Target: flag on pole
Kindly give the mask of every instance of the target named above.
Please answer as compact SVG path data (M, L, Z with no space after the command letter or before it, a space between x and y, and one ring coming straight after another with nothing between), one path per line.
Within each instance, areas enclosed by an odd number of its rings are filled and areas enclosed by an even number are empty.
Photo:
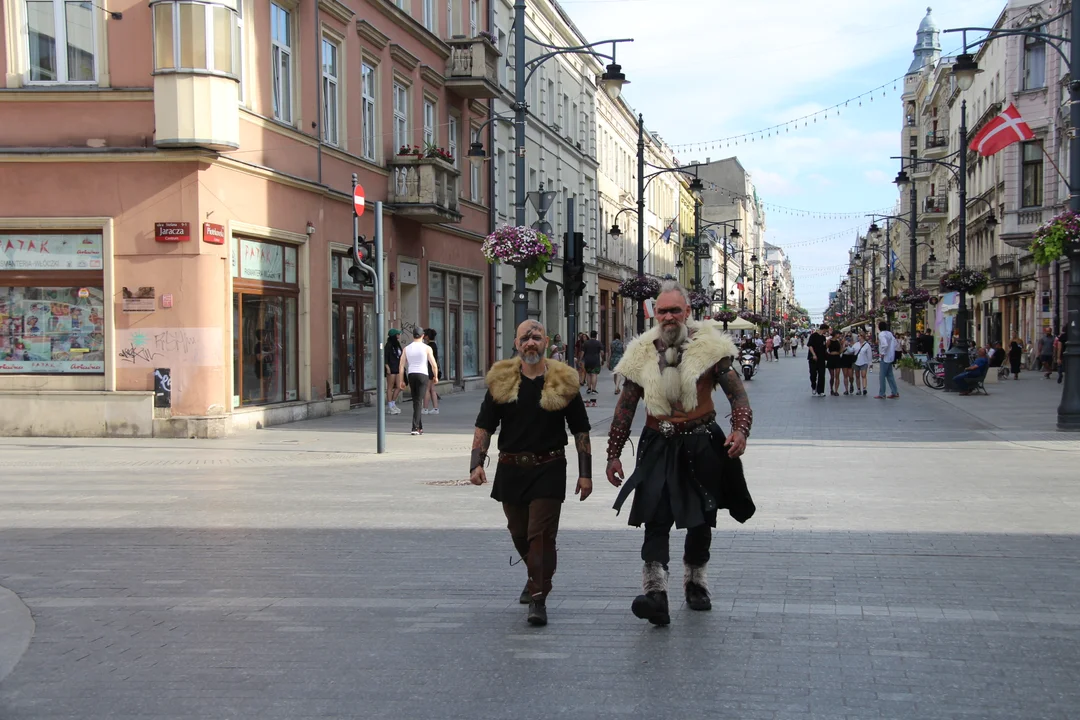
M1031 140L1035 137L1030 127L1025 123L1014 105L1010 104L1003 113L992 120L970 140L969 148L985 157L993 155L1015 142Z
M736 280L736 288L741 292L745 290L744 283L744 278L740 275Z
M895 272L898 259L897 253L895 251L891 251L891 271Z
M661 234L661 239L666 243L670 243L670 239L672 230L670 226Z

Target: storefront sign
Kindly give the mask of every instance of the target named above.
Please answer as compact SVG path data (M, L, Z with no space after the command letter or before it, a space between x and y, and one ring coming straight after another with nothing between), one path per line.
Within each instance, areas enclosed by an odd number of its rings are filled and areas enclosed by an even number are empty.
M240 241L240 278L276 282L284 282L284 273L283 250L282 246L244 239Z
M103 266L102 255L102 239L99 234L0 234L0 270L34 270L57 271L101 270Z
M155 224L155 240L158 242L184 242L190 240L190 223L186 222L159 222Z
M0 365L0 374L8 373L13 374L58 374L62 373L75 374L99 374L104 372L104 361L27 361L1 360Z
M203 241L208 244L223 245L226 237L225 232L225 228L223 225L210 223L203 223Z

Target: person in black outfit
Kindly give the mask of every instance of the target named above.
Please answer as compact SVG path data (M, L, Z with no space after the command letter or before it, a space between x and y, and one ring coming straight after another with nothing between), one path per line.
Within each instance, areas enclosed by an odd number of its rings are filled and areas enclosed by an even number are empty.
M826 362L827 356L826 339L829 329L828 324L822 324L818 331L813 332L807 342L808 352L808 361L810 369L810 378L813 397L825 397Z
M433 368L429 363L429 383L427 393L424 399L424 407L422 412L426 414L439 414L439 396ZM430 348L436 364L439 362L438 346L436 341L437 331L432 328L424 329L424 341ZM427 407L430 403L430 409Z
M1021 342L1018 338L1011 341L1008 356L1010 367L1010 371L1014 380L1018 380L1021 369L1023 350Z
M565 499L567 463L564 449L568 443L567 426L574 437L579 466L576 492L583 501L592 493L592 463L589 419L577 383L577 373L565 363L545 361L546 335L543 325L531 319L518 326L515 344L519 356L495 363L487 375L488 388L476 421L470 467L470 483L483 486L487 481L484 465L492 435L500 426L498 463L491 497L502 503L515 549L525 561L529 581L518 600L529 605L527 620L531 625L547 625L546 598L550 592L557 562L556 539L562 503Z
M590 334L590 338L583 343L582 363L585 369L587 384L587 394L598 394L597 383L604 359L604 346L597 338L598 334L594 329Z

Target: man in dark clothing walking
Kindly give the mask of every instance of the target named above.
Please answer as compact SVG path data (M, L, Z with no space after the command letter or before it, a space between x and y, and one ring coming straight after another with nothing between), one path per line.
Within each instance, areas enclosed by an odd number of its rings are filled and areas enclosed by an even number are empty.
M604 350L603 345L597 338L598 334L596 330L590 332L590 338L584 342L582 362L586 373L587 383L587 394L598 394L597 385L598 378L604 361Z
M813 397L824 397L826 373L826 339L829 329L828 324L822 324L818 331L813 332L807 342L808 352L808 360L810 372L810 379Z

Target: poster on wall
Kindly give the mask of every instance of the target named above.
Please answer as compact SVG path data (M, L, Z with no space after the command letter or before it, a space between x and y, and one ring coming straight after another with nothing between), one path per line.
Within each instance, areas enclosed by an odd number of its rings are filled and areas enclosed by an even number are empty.
M156 309L155 304L155 288L151 286L141 286L133 290L126 287L122 287L122 311L126 313L132 313L137 312L141 313L152 312Z
M0 287L0 374L99 374L104 372L104 296L101 288L53 287Z
M285 278L283 256L283 250L282 246L243 239L240 243L240 277L247 279L276 282L283 282Z
M35 270L39 271L82 270L101 270L103 266L102 239L101 234L28 234L0 233L0 270Z

